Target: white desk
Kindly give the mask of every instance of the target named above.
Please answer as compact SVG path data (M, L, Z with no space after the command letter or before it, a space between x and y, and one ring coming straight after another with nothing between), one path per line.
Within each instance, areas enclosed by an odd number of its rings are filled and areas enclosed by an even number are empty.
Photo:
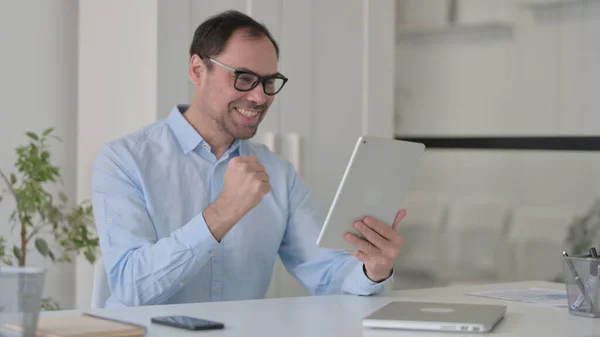
M453 301L467 303L501 303L507 305L507 314L490 335L503 336L600 336L600 319L581 318L571 315L564 309L551 308L463 295L466 292L499 289L513 289L535 287L564 290L564 285L544 282L523 282L478 286L467 286L390 292L378 297L338 296L307 297L243 301L143 307L120 309L105 309L90 311L96 314L146 325L149 337L168 336L172 337L191 336L204 336L287 337L300 336L304 337L335 336L345 337L366 336L475 336L467 333L442 332L438 333L394 330L378 330L362 328L360 319L391 301L401 299L425 301ZM161 315L187 315L224 322L226 326L225 330L205 331L189 331L151 324L150 317ZM77 311L45 312L41 315L61 315L77 313Z

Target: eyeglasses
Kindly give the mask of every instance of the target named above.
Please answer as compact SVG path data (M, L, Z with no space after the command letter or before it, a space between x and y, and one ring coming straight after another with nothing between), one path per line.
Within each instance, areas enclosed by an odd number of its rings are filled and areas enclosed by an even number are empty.
M239 91L245 92L253 90L259 83L263 83L263 90L266 95L272 96L278 93L289 79L278 73L277 74L263 77L249 70L241 70L233 68L211 58L204 56L204 58L234 73L235 77L234 88Z

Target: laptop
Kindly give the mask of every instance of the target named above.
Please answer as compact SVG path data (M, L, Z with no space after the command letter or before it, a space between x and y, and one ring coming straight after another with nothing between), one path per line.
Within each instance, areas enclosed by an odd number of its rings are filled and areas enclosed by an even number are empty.
M490 332L504 316L507 306L498 305L425 302L394 301L363 318L363 327L375 328L440 331L469 332Z

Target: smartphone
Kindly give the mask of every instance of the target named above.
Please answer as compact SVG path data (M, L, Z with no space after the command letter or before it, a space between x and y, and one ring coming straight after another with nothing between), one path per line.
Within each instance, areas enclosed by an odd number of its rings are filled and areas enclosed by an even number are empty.
M186 316L162 316L160 317L152 317L151 320L152 323L160 324L183 329L190 330L205 330L224 329L224 324L219 322L197 318Z

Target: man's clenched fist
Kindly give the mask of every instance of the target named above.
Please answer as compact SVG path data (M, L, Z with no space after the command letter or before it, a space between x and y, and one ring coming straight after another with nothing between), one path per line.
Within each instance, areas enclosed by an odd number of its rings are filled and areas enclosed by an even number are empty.
M271 189L268 176L263 165L259 161L255 156L239 156L232 159L229 163L225 174L223 190L219 198L224 200L231 206L230 211L241 217L254 208Z
M224 186L222 192L215 202L208 207L203 213L206 223L216 240L220 241L223 236L248 212L259 204L262 199L271 189L268 176L263 165L259 162L258 158L251 156L239 156L231 159L226 170L224 178Z

